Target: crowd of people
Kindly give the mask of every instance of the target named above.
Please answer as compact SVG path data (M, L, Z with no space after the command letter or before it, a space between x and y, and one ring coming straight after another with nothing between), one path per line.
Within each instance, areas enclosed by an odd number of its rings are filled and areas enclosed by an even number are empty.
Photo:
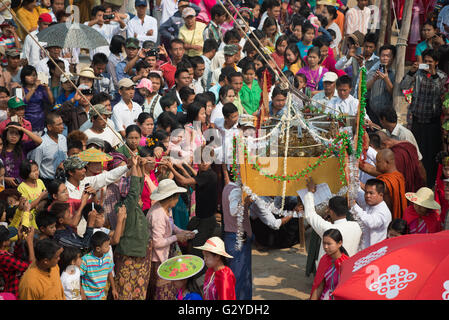
M39 33L55 24L67 22L72 17L64 0L24 0L0 4L1 35L0 40L0 180L0 298L26 300L251 300L253 290L251 252L253 241L268 247L283 248L299 243L299 218L270 211L272 202L278 210L299 212L312 230L305 274L316 274L310 299L330 299L338 283L341 264L352 255L387 238L416 233L433 233L449 228L446 217L449 206L449 156L442 126L449 113L445 102L449 69L449 19L447 1L417 1L406 59L409 66L400 84L395 82L396 46L377 42L380 31L380 0L309 0L241 0L223 1L197 0L78 1L81 22L99 32L110 45L93 49L61 47L38 42ZM316 213L314 202L315 182L307 180L308 193L301 197L244 197L233 162L233 137L254 135L262 116L278 120L287 114L287 90L281 80L287 78L291 86L313 100L298 111L315 114L326 113L333 120L356 116L359 108L359 70L366 67L367 110L363 157L360 163L360 186L357 199L349 201L340 195L330 198L325 216ZM172 282L157 271L170 258L189 253L204 259L205 268L188 279ZM393 90L399 86L409 104L403 120L393 104ZM396 21L401 23L402 11L397 11ZM89 64L79 60L84 53ZM236 214L243 206L243 218Z

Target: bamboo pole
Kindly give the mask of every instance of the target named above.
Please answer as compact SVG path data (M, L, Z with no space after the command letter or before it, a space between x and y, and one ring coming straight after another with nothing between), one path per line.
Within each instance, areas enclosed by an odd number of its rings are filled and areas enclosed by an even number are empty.
M397 48L396 60L395 73L395 81L393 91L393 105L396 111L399 111L400 105L401 92L399 86L400 83L404 75L405 63L405 57L407 45L407 41L409 34L411 22L413 4L414 0L405 0L402 23L396 46Z
M391 12L390 13L389 6L389 1L382 1L381 4L380 26L380 30L379 37L377 45L378 48L385 44L386 34L387 30L388 18Z

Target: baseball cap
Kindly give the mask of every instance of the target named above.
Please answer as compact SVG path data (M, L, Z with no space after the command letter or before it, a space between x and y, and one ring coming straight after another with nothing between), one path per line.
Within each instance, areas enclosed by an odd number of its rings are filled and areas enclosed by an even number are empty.
M323 77L323 82L336 82L338 78L338 75L336 73L332 72L326 72Z
M14 96L9 99L7 104L9 109L16 109L23 106L24 107L26 107L26 105L23 100L19 98Z
M152 85L152 81L146 78L142 78L136 87L137 88L144 88L150 91L151 93L153 90Z
M194 9L190 7L188 7L184 9L182 13L182 18L185 18L191 16L196 16L196 13Z
M63 165L65 170L68 171L77 169L81 169L85 167L88 163L89 162L83 161L77 156L72 156L63 161Z
M118 87L121 88L126 87L124 88L128 88L134 86L135 84L131 79L127 78L122 78L118 83Z
M11 48L6 50L6 55L11 57L15 57L20 56L21 52L21 50L16 48Z
M138 39L136 38L131 38L133 37L126 39L125 46L127 48L134 48L138 49L140 48L140 44Z
M86 146L88 146L92 144L100 148L104 148L105 147L104 142L105 141L101 139L96 137L92 137L88 139L86 143Z
M98 113L102 115L110 115L113 113L107 109L103 104L95 104L97 105L93 105L91 109L89 111L89 116L92 117L97 116L98 114ZM98 112L95 112L96 111Z
M135 0L135 7L142 6L147 6L147 1L145 0Z
M238 46L234 44L230 45L225 45L224 48L224 54L227 55L231 55L229 56L235 55L238 51Z
M39 21L48 23L52 23L53 21L51 15L48 13L42 13L39 17Z

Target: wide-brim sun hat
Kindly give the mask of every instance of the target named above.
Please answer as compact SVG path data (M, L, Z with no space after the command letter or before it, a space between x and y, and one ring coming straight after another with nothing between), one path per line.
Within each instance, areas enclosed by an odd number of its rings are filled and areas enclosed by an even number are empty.
M195 247L193 248L206 251L223 256L227 258L234 258L226 252L225 247L223 240L218 237L212 237L207 240L203 246Z
M158 186L152 193L150 197L151 200L158 201L163 200L177 193L182 193L187 192L187 189L180 187L178 187L174 181L170 179L165 179L160 182Z
M405 194L405 197L411 202L423 207L430 209L437 210L441 209L441 207L439 203L434 200L434 192L430 189L426 187L421 187L416 193L410 192Z
M199 273L203 269L204 265L204 260L200 257L193 255L182 255L173 257L163 262L158 268L157 272L159 276L163 279L168 280L180 280L187 279L194 276Z
M79 77L83 77L93 79L97 79L95 80L101 79L100 77L96 77L92 68L89 67L85 67L87 68L83 68L78 74L75 74Z

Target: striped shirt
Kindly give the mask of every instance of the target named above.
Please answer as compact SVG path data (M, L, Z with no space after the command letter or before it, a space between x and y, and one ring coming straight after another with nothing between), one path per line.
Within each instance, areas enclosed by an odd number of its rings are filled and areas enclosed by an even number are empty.
M92 251L82 257L82 263L80 267L81 275L81 284L86 296L88 300L101 300L105 298L105 290L107 282L108 273L112 272L114 266L114 262L110 256L106 254L99 258L94 255Z

